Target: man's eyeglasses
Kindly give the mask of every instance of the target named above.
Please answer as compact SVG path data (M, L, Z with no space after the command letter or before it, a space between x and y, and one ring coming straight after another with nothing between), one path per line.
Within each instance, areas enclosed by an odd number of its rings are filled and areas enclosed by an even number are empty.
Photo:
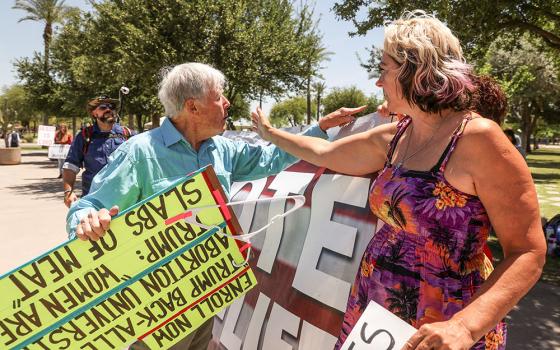
M101 111L110 110L115 110L115 106L112 104L101 104L97 106L97 109Z

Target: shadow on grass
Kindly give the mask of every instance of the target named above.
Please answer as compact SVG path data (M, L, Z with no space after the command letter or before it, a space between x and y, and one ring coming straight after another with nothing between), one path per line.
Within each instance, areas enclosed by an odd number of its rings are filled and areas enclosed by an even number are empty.
M533 179L537 182L555 182L559 180L560 180L560 172L556 173L542 174L535 173L532 173L532 175Z

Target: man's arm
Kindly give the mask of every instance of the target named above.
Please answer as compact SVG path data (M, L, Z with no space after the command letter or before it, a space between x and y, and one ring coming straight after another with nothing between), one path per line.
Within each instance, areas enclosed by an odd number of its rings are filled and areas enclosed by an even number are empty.
M82 239L97 239L104 234L110 223L110 217L118 213L118 208L125 209L137 202L141 197L140 185L141 181L135 162L129 154L127 147L120 146L108 159L108 164L94 177L89 193L76 202L70 209L67 216L67 223L66 228L70 239L77 236Z
M63 165L63 178L64 200L65 205L69 208L78 198L74 192L74 187L76 178L83 164L84 157L83 152L83 137L79 131L70 147L68 154Z
M74 192L74 186L77 174L73 171L68 169L63 169L63 174L62 180L63 178L64 198L64 203L69 209L73 202L74 202L78 199L76 194Z

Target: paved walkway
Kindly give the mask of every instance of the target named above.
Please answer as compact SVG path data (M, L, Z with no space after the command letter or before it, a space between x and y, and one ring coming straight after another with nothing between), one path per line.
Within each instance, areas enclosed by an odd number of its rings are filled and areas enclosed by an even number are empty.
M22 164L13 166L0 166L0 204L2 208L0 212L0 275L22 264L56 245L65 241L66 237L64 226L67 210L62 201L63 194L61 180L55 178L58 176L57 163L46 158L46 151L24 151ZM535 287L515 308L508 317L509 328L508 335L508 350L547 350L560 349L560 288L539 282Z

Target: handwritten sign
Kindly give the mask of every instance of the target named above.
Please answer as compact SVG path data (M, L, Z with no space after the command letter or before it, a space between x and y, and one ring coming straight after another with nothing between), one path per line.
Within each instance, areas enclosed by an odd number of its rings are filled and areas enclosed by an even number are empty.
M49 146L48 153L48 158L51 159L66 159L68 153L70 148L70 145L64 144L56 144Z
M238 234L240 230L236 219L225 204L225 197L211 166L180 180L168 189L156 194L119 214L113 221L105 236L97 242L73 240L54 249L0 278L0 348L19 349L95 349L120 348L141 339L152 348L167 349L256 285L256 280L235 240L230 237L217 234L218 228L230 234ZM193 214L193 209L205 207ZM189 217L193 220L189 222L182 219Z
M52 126L39 125L38 132L38 139L37 143L40 145L47 146L53 145L56 131L56 127Z
M342 346L340 350L367 350L371 349L386 350L396 350L400 349L405 345L407 340L416 332L416 329L375 302L371 301Z

